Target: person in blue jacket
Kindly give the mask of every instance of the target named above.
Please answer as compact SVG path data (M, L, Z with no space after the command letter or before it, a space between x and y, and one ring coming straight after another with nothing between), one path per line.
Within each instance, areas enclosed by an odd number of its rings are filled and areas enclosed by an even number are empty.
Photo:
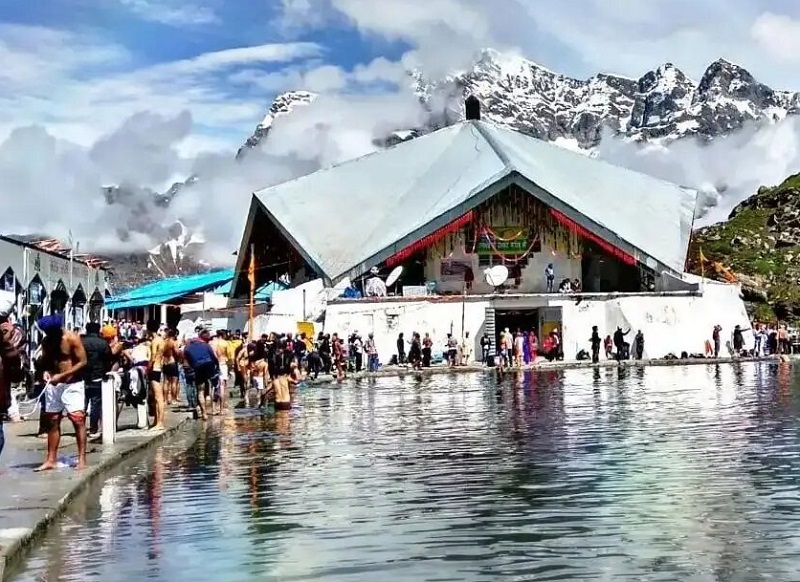
M206 399L210 397L214 380L219 377L220 370L218 359L213 349L209 344L212 335L208 329L200 329L196 338L189 340L183 350L184 361L194 374L194 379L197 390L198 403L202 420L207 419L206 408Z

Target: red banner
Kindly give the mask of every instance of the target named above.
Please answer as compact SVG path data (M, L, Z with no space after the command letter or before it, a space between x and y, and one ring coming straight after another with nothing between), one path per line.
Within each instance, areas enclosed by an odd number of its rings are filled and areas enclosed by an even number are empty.
M446 236L455 232L471 222L474 217L473 211L469 211L449 224L422 238L389 257L386 261L386 266L393 267L403 262L411 256L433 245Z
M552 216L564 227L576 233L581 237L592 242L613 257L628 265L635 266L638 262L636 258L611 244L578 224L559 211L551 209Z

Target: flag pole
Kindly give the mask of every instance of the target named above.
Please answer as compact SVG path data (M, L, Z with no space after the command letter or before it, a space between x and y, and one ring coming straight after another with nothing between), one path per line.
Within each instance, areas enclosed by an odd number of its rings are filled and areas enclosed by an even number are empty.
M254 311L255 289L255 245L251 243L250 252L250 258L248 272L248 277L250 285L249 302L249 329L248 329L250 337L252 338L254 333L253 327L254 323Z

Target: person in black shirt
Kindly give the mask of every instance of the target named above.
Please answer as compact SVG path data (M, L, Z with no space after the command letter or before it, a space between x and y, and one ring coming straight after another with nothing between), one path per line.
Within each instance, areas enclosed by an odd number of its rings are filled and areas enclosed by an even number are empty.
M102 407L102 381L105 374L112 370L112 353L108 341L100 337L101 325L95 322L91 322L86 325L86 334L80 337L87 357L87 363L84 369L84 376L86 400L86 406L89 411L89 438L93 439L99 437L99 432Z
M404 333L400 332L396 341L398 360L398 365L402 365L406 363L406 355Z
M599 363L599 356L600 348L602 341L599 335L598 326L592 326L592 333L590 339L592 358L592 363L596 364Z

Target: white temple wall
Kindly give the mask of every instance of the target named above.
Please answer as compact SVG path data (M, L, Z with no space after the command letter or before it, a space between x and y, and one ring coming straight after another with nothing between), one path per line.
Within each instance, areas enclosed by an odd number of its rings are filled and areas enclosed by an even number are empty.
M636 332L641 329L645 338L644 358L661 358L670 353L680 356L682 350L691 353L704 353L705 340L711 340L713 325L722 325L723 355L728 356L724 343L730 340L735 325L740 325L744 333L745 347L752 350L754 342L749 320L738 286L708 282L704 287L703 296L637 296L621 297L598 301L585 300L576 305L574 300L551 301L551 305L560 304L563 312L564 344L565 358L572 359L581 348L590 351L589 340L592 325L598 325L601 336L612 335L618 326L631 331L626 337L626 341L632 344Z
M464 322L463 330L467 332L475 345L473 352L478 353L479 338L483 334L486 310L491 305L488 300L463 302L459 301L435 302L422 300L418 301L388 302L373 302L359 301L329 304L326 313L324 331L331 334L335 332L344 337L357 331L364 339L370 333L374 334L380 360L385 365L396 352L397 335L402 332L406 341L410 341L414 331L424 337L425 332L429 333L434 343L433 352L441 352L448 333L454 334L459 340L462 336L462 313Z
M345 335L358 331L364 338L370 332L374 333L382 363L386 363L395 352L397 335L402 331L408 341L413 331L431 333L436 351L440 350L448 332L461 337L462 303L465 327L473 341L473 354L479 354L479 339L485 330L486 309L493 306L497 309L524 309L537 306L546 307L550 313L559 308L566 360L573 360L580 349L590 350L591 327L596 324L601 337L612 335L618 326L632 331L625 339L632 344L637 330L641 329L645 337L644 358L661 358L670 353L680 356L681 352L703 353L705 340L710 340L713 326L717 323L723 327L723 344L730 339L734 326L738 324L745 330L745 346L752 349L754 341L738 286L710 283L704 285L704 296L675 296L653 295L615 296L599 299L583 299L579 302L570 297L507 298L502 296L470 299L463 303L455 298L450 301L416 300L384 302L363 300L331 303L327 308L324 332Z

